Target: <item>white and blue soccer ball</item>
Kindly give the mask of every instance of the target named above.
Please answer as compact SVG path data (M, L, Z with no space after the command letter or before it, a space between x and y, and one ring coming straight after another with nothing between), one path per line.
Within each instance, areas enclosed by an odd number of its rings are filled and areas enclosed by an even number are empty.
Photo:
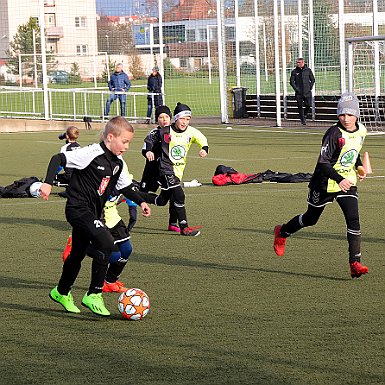
M40 197L40 189L43 183L41 182L35 182L33 183L32 183L29 190L30 190L30 192L31 196L36 198Z

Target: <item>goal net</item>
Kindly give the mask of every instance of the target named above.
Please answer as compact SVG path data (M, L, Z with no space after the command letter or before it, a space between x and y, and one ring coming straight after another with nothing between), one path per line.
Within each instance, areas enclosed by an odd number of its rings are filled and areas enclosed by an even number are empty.
M348 46L348 89L356 94L360 100L361 114L361 120L366 126L369 131L385 131L385 36L368 36L366 37L356 37L346 39Z

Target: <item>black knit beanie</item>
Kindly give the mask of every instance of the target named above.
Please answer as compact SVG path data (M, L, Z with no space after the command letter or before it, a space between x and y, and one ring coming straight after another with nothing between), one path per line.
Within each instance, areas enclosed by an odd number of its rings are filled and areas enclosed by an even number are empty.
M190 107L189 107L185 104L178 102L174 110L174 119L175 121L182 117L189 116L191 117L192 114L191 111Z
M172 114L170 108L164 105L157 107L155 111L155 121L158 121L159 115L163 113L169 115L170 119L172 118Z

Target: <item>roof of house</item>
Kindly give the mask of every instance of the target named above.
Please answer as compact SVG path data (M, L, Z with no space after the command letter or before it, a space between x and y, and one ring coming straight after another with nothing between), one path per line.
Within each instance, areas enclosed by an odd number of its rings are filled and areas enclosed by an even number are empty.
M163 18L165 22L185 20L206 19L216 17L215 7L211 6L210 0L179 0L179 4L173 7L168 11L164 13Z

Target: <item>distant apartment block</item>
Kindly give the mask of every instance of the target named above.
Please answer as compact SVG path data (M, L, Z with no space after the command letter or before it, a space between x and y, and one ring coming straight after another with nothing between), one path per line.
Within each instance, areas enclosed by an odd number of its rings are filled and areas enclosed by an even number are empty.
M46 50L57 55L78 55L93 54L97 52L96 39L97 34L96 29L96 7L95 0L44 0L44 15L46 31ZM30 17L36 17L38 20L40 13L39 0L17 0L19 1L0 0L0 57L5 58L5 52L8 48L9 42L13 40L19 26L28 22Z

